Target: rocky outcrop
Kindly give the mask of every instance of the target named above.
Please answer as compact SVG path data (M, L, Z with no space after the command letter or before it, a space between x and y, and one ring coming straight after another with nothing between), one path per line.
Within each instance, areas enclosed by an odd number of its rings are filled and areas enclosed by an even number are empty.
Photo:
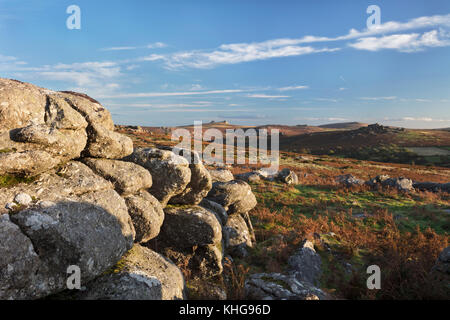
M0 174L9 174L36 175L47 171L60 164L79 157L81 154L95 157L112 158L122 158L132 152L132 143L131 139L114 132L114 127L109 112L94 100L86 96L79 94L56 92L18 81L0 78L0 151Z

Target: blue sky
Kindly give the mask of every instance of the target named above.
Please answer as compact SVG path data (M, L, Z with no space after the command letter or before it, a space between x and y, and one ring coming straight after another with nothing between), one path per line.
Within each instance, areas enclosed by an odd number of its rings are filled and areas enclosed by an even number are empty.
M98 100L110 110L116 123L158 126L191 124L196 120L225 120L239 124L320 124L334 122L358 121L416 128L450 127L450 0L409 1L390 0L386 1L282 1L248 0L206 1L158 1L0 0L0 76L22 80L55 90L73 90L87 93ZM72 4L81 8L81 30L70 30L66 27L67 9ZM368 5L378 5L381 10L381 25L367 30Z

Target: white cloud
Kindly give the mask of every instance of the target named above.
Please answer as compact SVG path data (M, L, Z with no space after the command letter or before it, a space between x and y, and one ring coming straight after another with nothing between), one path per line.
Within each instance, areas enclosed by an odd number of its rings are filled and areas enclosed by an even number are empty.
M133 50L137 49L137 47L131 46L124 46L120 47L112 47L99 49L102 51L124 51Z
M198 51L200 50L182 52L166 55L153 55L149 57L139 58L143 61L149 61L164 60L166 69L177 69L186 67L203 69L210 68L225 64L234 64L253 61L264 60L283 57L298 56L308 54L324 52L333 52L339 50L338 48L318 48L286 45L284 41L274 40L255 43L247 43L227 44L221 45L218 49L211 51Z
M156 43L152 43L145 46L118 46L105 48L99 49L102 51L127 51L141 49L146 49L144 48L150 49L163 48L168 46L164 43L160 42L154 42Z
M162 48L167 47L167 44L160 42L157 42L153 43L149 44L148 43L147 48L151 49L158 48Z
M450 122L450 119L437 119L429 117L403 117L401 118L384 118L385 121L397 122L408 121L413 121L432 122Z
M403 34L397 34L379 37L370 37L358 39L357 42L348 45L358 50L378 51L384 49L391 49L403 52L409 52L420 51L428 47L441 47L450 45L450 39L439 35L438 30L434 30L421 34L417 33Z
M315 98L314 100L318 101L331 102L335 103L339 101L337 99L329 98Z
M275 95L257 94L250 94L246 96L250 98L255 98L272 99L289 98L290 96L279 95Z
M102 95L97 98L107 98L114 99L119 98L117 99L124 98L137 98L160 97L180 96L199 95L223 94L232 93L239 93L245 90L233 89L229 89L225 90L221 90L199 91L177 92L155 92L133 93L129 93L110 95Z
M384 96L382 97L363 97L359 98L362 100L371 101L388 101L397 99L397 97L395 96Z
M309 89L309 86L305 86L301 85L303 86L290 86L286 87L278 88L279 91L287 91L298 90Z

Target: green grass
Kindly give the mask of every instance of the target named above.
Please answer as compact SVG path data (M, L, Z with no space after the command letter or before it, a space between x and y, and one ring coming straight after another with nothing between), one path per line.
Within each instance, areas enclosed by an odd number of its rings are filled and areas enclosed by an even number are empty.
M407 196L400 193L396 194L385 193L381 191L350 191L343 193L333 187L321 186L311 186L299 185L294 188L284 192L266 192L258 194L258 198L262 200L266 206L275 210L283 210L286 206L291 208L295 214L300 214L310 217L319 212L321 207L330 212L350 211L354 214L365 214L369 217L363 220L371 225L370 214L378 209L385 209L395 217L398 227L403 231L414 231L417 225L423 230L431 226L436 232L442 234L448 232L450 227L450 223L449 214L444 211L450 208L449 202L443 201L430 201L415 195ZM376 229L383 227L375 224L371 226ZM269 225L265 225L264 228L269 229L274 226ZM283 188L279 184L278 188Z
M36 180L36 178L34 177L27 177L8 175L0 175L0 188L10 187L21 183L30 183Z

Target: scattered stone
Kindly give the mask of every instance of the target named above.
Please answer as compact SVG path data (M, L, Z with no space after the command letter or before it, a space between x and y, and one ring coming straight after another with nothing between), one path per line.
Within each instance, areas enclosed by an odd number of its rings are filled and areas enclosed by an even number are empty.
M246 172L248 173L244 173L236 175L236 179L242 180L248 182L255 183L260 181L261 180L261 176L258 173L254 172Z
M355 177L351 174L345 174L347 175L342 175L338 176L335 178L336 182L342 184L346 186L346 187L359 186L364 184L364 181Z
M277 180L287 184L293 184L295 185L299 183L297 174L293 171L287 168L284 168L278 173L276 178Z
M20 193L15 196L14 201L16 203L19 205L23 205L25 206L30 205L33 201L31 196L26 193Z
M245 282L245 290L247 299L254 300L323 300L329 297L321 290L308 284L300 282L292 275L285 275L277 273L262 273L251 275Z
M322 266L321 258L315 251L313 243L308 240L304 240L299 249L295 253L295 254L288 259L288 264L290 269L290 273L294 275L298 281L305 282L315 286L322 273L321 265Z

